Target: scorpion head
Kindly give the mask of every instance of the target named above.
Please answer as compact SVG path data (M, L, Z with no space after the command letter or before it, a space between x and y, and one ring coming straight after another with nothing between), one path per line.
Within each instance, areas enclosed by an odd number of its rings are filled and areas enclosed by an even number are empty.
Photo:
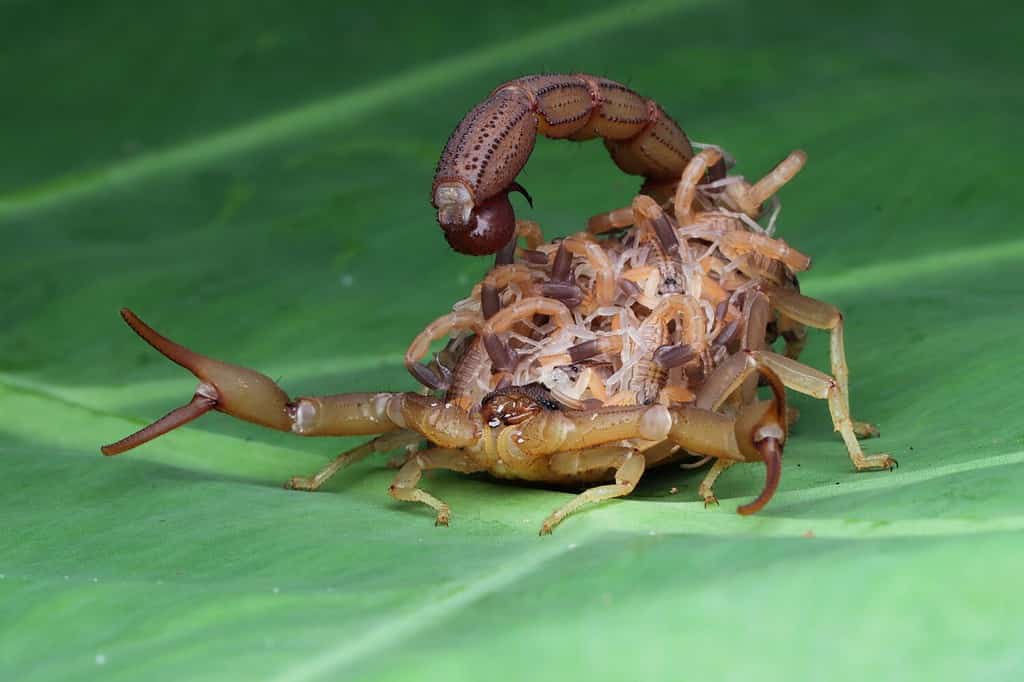
M484 397L481 403L481 416L486 423L493 428L523 423L536 414L545 410L553 411L561 409L561 405L553 399L548 389L542 384L536 382L519 386L511 386L496 390Z
M493 196L476 205L468 188L460 182L445 182L437 184L432 201L438 210L438 222L445 234L446 239L452 248L461 253L473 255L482 255L495 253L508 243L515 235L516 219L508 194L513 191L521 192L532 205L532 199L523 187L514 182Z

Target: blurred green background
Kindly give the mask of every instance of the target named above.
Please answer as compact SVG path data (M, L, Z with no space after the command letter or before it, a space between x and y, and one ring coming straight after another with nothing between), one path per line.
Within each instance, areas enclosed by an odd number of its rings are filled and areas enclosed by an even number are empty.
M0 2L0 293L0 678L13 680L642 679L1020 679L1024 669L1021 573L1024 568L1024 427L1020 407L1024 242L1017 203L1024 85L1020 3L848 2L592 2L351 6L328 2L70 3ZM447 250L428 204L432 170L447 136L466 111L503 80L538 71L587 71L616 79L659 101L697 141L720 143L740 158L740 171L757 177L794 147L808 150L809 166L784 193L780 235L816 259L803 288L846 311L854 411L883 430L867 451L888 451L901 461L896 473L854 474L821 402L794 398L803 415L789 444L780 494L760 516L742 519L732 511L761 488L761 467L733 467L717 485L722 507L707 510L695 499L700 472L652 472L633 496L580 512L544 539L535 530L567 494L445 474L430 475L424 486L453 505L452 527L436 530L426 509L391 501L382 460L358 465L315 496L281 489L288 476L314 471L346 441L296 439L213 416L120 458L103 459L96 450L185 400L195 383L125 330L115 311L127 304L160 330L200 351L263 369L293 393L413 388L399 360L411 336L463 295L488 264ZM579 230L586 216L627 203L638 182L617 172L600 145L541 141L521 179L538 202L531 216L552 236ZM806 358L825 368L827 337L815 333Z

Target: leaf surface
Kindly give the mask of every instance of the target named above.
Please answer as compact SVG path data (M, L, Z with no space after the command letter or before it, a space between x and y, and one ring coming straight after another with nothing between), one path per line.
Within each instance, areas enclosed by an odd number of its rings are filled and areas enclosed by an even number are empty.
M330 3L214 3L192 13L110 0L78 9L12 1L0 7L7 124L0 131L0 228L5 246L0 281L0 470L7 485L0 499L0 677L20 680L637 679L1017 679L1024 668L1021 575L1024 564L1024 427L1020 404L1024 239L1015 207L1024 68L1013 27L1024 21L1018 3L963 13L924 2L813 6L797 2L566 3L555 9L516 2L489 15L476 2L362 10ZM337 476L320 495L284 491L282 481L315 470L350 440L298 440L214 415L119 458L102 458L96 450L187 399L194 383L123 328L115 311L127 305L164 333L198 350L265 371L293 394L413 388L399 360L411 336L465 293L487 265L447 251L426 200L436 156L460 116L504 79L544 70L603 73L657 99L697 141L721 143L756 177L793 148L807 149L810 165L783 194L780 235L816 260L802 288L844 309L854 414L879 425L883 436L865 446L900 459L895 473L854 474L821 402L794 397L802 416L788 445L780 493L756 518L732 513L761 489L760 467L732 467L716 486L722 507L707 510L695 499L701 472L651 471L633 496L581 511L544 539L535 530L567 493L444 474L428 476L424 486L453 506L452 527L436 530L427 511L385 495L393 472L374 459ZM521 177L538 202L531 213L550 237L575 231L587 216L628 203L637 179L618 174L600 146L544 141ZM805 359L826 368L827 336L816 333Z

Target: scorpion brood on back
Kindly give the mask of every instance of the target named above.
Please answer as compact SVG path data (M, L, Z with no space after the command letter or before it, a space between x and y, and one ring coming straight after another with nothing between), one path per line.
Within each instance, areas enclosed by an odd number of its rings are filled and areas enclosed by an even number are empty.
M161 336L127 310L122 315L135 332L169 358L193 372L201 382L192 401L149 426L102 450L107 455L122 453L214 409L273 428L310 436L384 434L336 458L312 478L292 478L287 487L314 491L340 469L373 453L403 449L409 452L389 491L396 499L422 502L435 510L437 524L448 524L449 506L416 486L425 469L483 472L504 478L589 487L550 515L540 529L544 534L584 503L630 494L645 470L687 456L716 460L699 489L706 503L716 502L711 486L723 470L735 462L764 461L767 482L757 498L737 511L754 514L770 500L780 480L782 452L791 418L786 407L786 387L825 400L856 470L893 468L895 461L887 455L864 455L856 438L877 434L872 426L851 420L841 314L829 304L801 295L795 274L809 268L810 259L773 236L777 205L765 228L757 222L763 204L804 166L804 154L795 151L755 185L730 174L722 151L710 146L694 156L685 155L676 180L647 171L649 194L640 194L630 206L591 218L587 231L545 243L537 224L514 220L496 265L452 311L428 325L409 347L405 365L429 393L372 393L290 398L266 375L201 356ZM807 326L830 331L831 375L798 362ZM501 177L507 191L525 156L512 172L482 169L477 178ZM563 82L575 77L524 78L513 84ZM476 124L463 122L448 144L466 137ZM594 83L623 88L608 81L578 76L592 94ZM432 343L447 339L447 345L424 365ZM632 157L608 143L621 167ZM545 130L568 133L546 115ZM650 149L635 133L630 148ZM771 389L769 400L758 397L759 383ZM778 337L786 344L783 355L771 350ZM543 102L543 87L527 91ZM469 188L484 197L482 180ZM446 183L440 171L434 193Z

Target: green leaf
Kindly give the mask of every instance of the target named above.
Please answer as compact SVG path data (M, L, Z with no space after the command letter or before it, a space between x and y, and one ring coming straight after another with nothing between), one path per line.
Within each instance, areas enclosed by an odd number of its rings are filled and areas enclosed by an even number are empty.
M1019 2L961 11L923 2L815 6L797 2L514 3L492 11L470 2L359 9L328 3L213 3L185 10L108 0L83 7L9 1L0 8L0 79L5 85L0 204L4 257L0 278L0 470L7 485L0 499L0 678L25 680L630 679L1017 679L1024 668L1021 575L1024 564L1024 425L1019 410L1024 248L1017 211L1019 113L1024 107ZM460 116L504 79L543 70L600 72L657 99L697 140L725 145L754 177L795 147L808 150L810 167L784 192L780 234L816 260L802 287L845 310L854 412L883 430L869 447L900 459L897 473L854 474L821 402L794 397L802 416L787 447L781 491L761 515L747 519L732 512L761 489L761 468L733 466L716 486L723 506L706 510L695 499L701 472L651 471L633 496L581 511L544 539L536 529L567 493L444 474L427 477L424 487L452 504L452 527L434 529L426 509L390 500L384 460L357 465L316 495L282 490L288 476L311 473L352 440L299 440L213 415L120 458L102 458L96 450L187 399L194 383L123 328L115 311L129 305L157 328L203 352L262 369L295 394L413 387L399 360L411 336L465 293L487 264L448 251L426 202L436 156ZM522 179L537 201L535 217L550 236L576 231L586 216L627 203L637 180L617 173L600 146L541 141ZM826 368L827 339L815 333L806 358Z

